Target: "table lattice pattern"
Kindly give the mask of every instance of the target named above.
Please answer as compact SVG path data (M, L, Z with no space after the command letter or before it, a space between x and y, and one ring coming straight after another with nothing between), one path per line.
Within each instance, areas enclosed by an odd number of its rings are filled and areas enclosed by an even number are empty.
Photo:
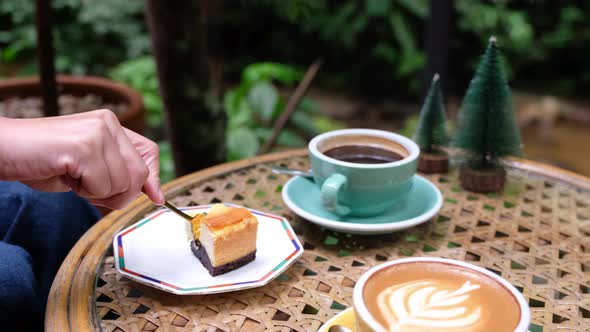
M103 262L96 289L96 313L104 331L316 331L321 324L351 304L351 295L355 282L368 268L388 260L408 256L436 256L458 259L476 264L503 276L523 292L532 310L533 331L590 331L590 234L579 226L590 219L590 193L561 182L515 169L509 170L509 180L504 193L491 195L476 194L460 190L456 173L428 176L442 191L445 202L438 216L427 223L404 232L381 236L357 236L332 232L318 227L297 217L286 208L281 199L280 192L288 177L271 174L270 164L260 164L193 184L187 191L171 199L178 207L223 202L231 202L282 215L289 219L306 250L298 262L269 284L259 288L230 293L201 296L176 296L137 283L118 274L114 267L112 253L107 253ZM283 166L305 169L309 166L305 157L294 157L283 160Z

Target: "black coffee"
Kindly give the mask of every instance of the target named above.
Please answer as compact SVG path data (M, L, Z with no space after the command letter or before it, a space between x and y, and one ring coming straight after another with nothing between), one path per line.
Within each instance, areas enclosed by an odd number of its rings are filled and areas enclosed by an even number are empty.
M403 156L395 152L388 150L376 147L364 145L344 145L346 146L335 147L324 152L325 155L335 159L347 162L365 164L376 164L394 162L403 159Z

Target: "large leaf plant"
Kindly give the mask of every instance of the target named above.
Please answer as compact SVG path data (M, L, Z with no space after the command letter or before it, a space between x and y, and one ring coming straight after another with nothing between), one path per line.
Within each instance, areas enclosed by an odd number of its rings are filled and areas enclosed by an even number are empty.
M265 62L252 64L243 69L240 85L227 91L224 96L224 108L228 115L228 124L226 137L228 160L235 160L254 156L262 144L271 137L273 124L285 109L286 97L280 94L279 85L286 88L292 87L302 78L303 74L300 70L287 65L276 63ZM285 128L279 134L276 146L281 147L300 147L305 146L307 139L322 132L341 128L342 125L323 114L317 104L308 98L303 98L294 112Z

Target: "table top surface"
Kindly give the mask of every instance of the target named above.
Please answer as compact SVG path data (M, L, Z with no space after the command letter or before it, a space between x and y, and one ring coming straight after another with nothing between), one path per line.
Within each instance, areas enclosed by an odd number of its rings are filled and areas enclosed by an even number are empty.
M526 161L513 161L508 168L508 181L503 193L486 195L467 192L459 188L457 172L426 176L443 192L444 204L438 215L428 223L402 232L378 236L361 236L338 233L323 229L297 217L282 202L280 192L288 177L271 174L270 166L275 164L302 169L308 168L306 151L297 150L221 165L180 178L165 186L166 196L174 205L183 206L230 202L286 216L305 248L305 254L278 278L262 287L230 293L198 296L178 296L140 284L119 274L114 267L111 243L115 233L156 209L143 197L126 209L111 213L90 229L71 251L58 273L49 296L46 323L46 331L85 331L90 330L119 331L316 331L324 322L352 304L351 295L356 280L369 268L385 261L408 256L431 256L452 258L482 266L502 276L522 291L532 310L532 331L590 331L590 231L587 227L590 219L590 181L586 178L554 168Z

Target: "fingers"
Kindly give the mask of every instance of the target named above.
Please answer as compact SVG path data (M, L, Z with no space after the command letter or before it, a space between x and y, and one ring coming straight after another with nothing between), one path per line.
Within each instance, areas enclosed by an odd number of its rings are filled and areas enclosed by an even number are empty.
M135 193L135 195L131 195L130 193L124 193L126 194L121 194L113 196L109 198L99 199L89 199L89 202L94 205L105 207L116 210L124 208L132 202L140 193Z
M129 190L134 179L134 175L129 170L128 164L129 160L125 156L124 151L118 138L115 137L111 131L111 137L105 140L105 144L103 150L104 159L107 166L111 182L111 195L114 195L125 192Z
M149 198L157 205L163 205L165 199L161 187L159 174L160 170L159 161L159 149L157 145L152 142L154 144L147 147L147 151L143 154L143 159L147 166L149 170L149 175L144 185L144 191Z
M160 188L159 177L159 152L156 144L144 137L123 128L114 114L106 109L90 112L86 115L91 124L88 135L80 140L81 147L77 153L79 166L77 171L68 173L80 184L79 189L74 185L72 189L82 196L87 198L94 204L115 209L123 208L136 198L143 188L152 201L157 204L163 204L164 199ZM80 117L81 122L86 117Z
M156 172L151 171L146 182L143 190L148 197L157 205L163 205L165 200L164 194L161 189L159 177Z
M103 110L90 112L78 120L78 124L82 130L79 131L79 137L75 146L76 150L73 154L75 169L67 172L75 181L70 181L73 190L81 196L90 199L102 199L114 196L129 189L130 183L129 173L124 159L121 154L118 143L111 129L113 120L109 115L110 111ZM118 123L115 116L114 122Z
M79 180L80 186L74 190L78 195L87 198L99 198L108 197L112 194L111 179L111 175L105 161L102 156L93 160L82 167L82 173Z
M127 170L129 185L127 189L105 200L101 203L106 204L110 207L115 208L121 208L127 205L139 195L148 177L149 170L144 161L130 140L121 126L117 123L112 125L111 130L116 137L116 141L121 155L125 162Z
M140 155L149 170L149 176L145 182L143 190L150 199L157 205L163 205L165 198L161 188L160 179L159 148L157 144L150 140L128 129L124 128L125 133L132 143Z
M71 191L71 187L67 184L62 176L56 176L48 179L38 180L24 181L20 181L24 184L34 189L39 191L52 192L66 192Z

